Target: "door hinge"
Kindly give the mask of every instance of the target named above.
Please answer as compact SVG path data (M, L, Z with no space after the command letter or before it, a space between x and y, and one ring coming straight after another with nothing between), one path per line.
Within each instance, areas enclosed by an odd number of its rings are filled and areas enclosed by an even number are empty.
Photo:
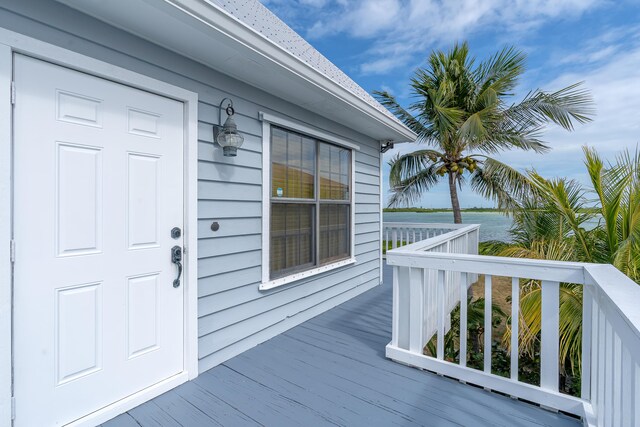
M16 407L15 403L16 401L14 396L12 396L11 399L11 419L14 420L16 416Z
M11 239L10 242L10 259L11 263L15 263L15 240Z
M15 105L16 101L16 88L15 83L13 80L11 83L10 93L11 91L11 104L14 105Z

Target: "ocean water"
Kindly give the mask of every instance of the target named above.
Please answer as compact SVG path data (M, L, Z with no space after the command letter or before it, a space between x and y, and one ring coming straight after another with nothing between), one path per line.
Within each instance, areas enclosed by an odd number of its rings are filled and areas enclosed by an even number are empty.
M470 224L480 224L480 241L495 240L509 241L510 239L508 231L512 224L512 219L498 212L462 212L463 223ZM453 223L453 216L452 212L438 212L428 213L406 212L385 212L383 215L383 222L390 222L427 223Z

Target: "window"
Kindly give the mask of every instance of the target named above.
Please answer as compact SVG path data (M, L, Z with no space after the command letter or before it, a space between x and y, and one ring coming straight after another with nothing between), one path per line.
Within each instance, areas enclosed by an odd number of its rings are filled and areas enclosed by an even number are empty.
M352 150L283 128L270 126L270 180L269 279L272 280L351 258L352 176Z

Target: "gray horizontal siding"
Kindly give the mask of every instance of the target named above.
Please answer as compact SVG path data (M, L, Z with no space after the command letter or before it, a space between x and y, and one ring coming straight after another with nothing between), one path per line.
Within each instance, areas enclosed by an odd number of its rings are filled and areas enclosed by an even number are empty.
M379 166L380 156L377 142L351 130L185 58L74 11L58 3L45 0L33 0L0 6L0 26L22 33L193 91L199 94L198 129L198 297L200 371L205 370L380 283L379 268L380 245L379 238ZM285 115L355 141L361 148L355 155L355 254L357 263L266 292L260 292L262 248L262 124L258 119L260 111ZM235 159L224 157L221 150L214 145L212 125L218 122L218 104L223 97L232 97L236 112L235 119L246 140ZM213 220L221 226L216 233L211 230Z

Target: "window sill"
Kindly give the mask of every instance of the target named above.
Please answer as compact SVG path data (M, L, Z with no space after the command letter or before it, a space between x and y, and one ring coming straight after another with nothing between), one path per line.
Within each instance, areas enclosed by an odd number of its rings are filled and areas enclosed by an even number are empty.
M259 286L260 291L268 290L294 282L306 278L310 277L348 265L354 264L357 260L354 258L350 258L343 260L301 272L284 277L261 283Z

